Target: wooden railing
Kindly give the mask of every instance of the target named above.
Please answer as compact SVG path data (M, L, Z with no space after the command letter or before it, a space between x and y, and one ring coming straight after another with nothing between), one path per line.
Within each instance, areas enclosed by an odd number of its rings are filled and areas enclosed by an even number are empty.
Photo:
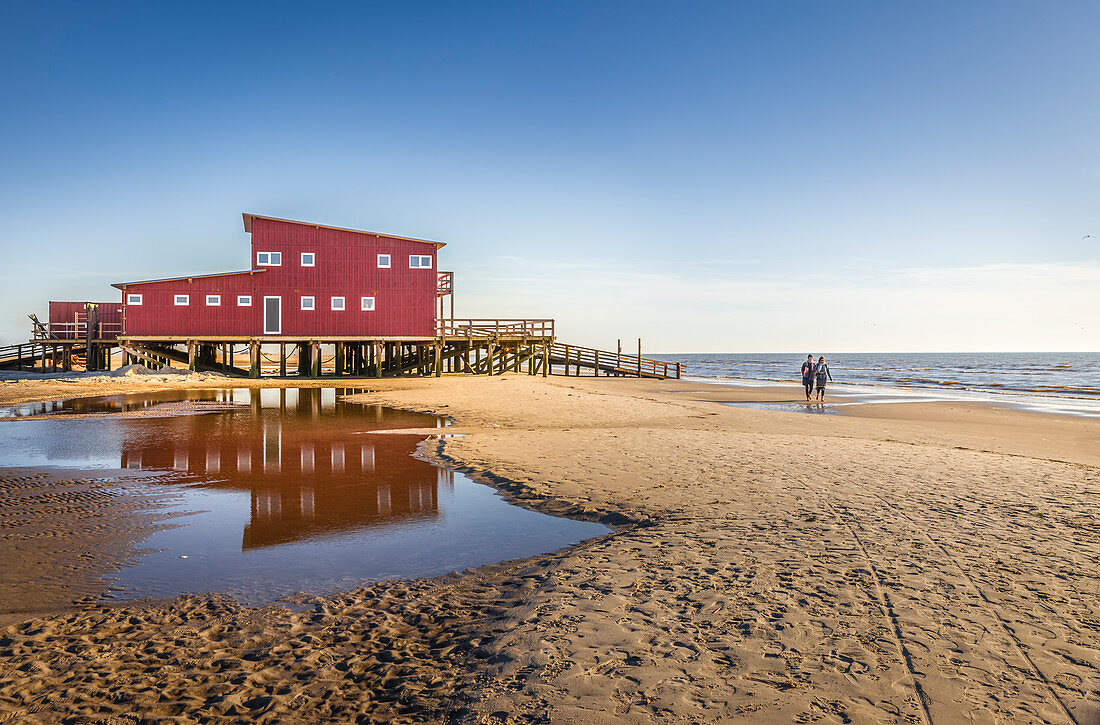
M51 322L49 323L40 323L33 328L33 339L76 339L83 340L87 333L87 322L69 322L63 323ZM122 333L122 323L101 322L96 339L114 339Z
M445 296L453 293L454 287L453 288L454 272L444 272L442 271L437 273L437 296Z
M444 337L499 338L554 338L554 319L442 319L437 321L437 334Z
M654 378L681 378L680 363L647 358L636 355L631 355L560 343L554 343L551 348L550 358L552 364L561 367L564 375L582 375L582 369L589 370L591 375L603 374L607 375Z

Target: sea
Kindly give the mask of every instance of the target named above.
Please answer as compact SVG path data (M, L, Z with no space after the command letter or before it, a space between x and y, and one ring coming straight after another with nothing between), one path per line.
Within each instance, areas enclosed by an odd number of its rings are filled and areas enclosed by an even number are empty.
M1020 407L1079 415L1100 416L1100 352L1042 353L1001 352L985 353L842 353L814 352L814 360L824 354L838 392L861 393L903 402L912 399L973 399L1012 404ZM650 357L682 363L682 377L735 385L800 384L800 367L806 356L797 354L716 354L695 353L656 355Z

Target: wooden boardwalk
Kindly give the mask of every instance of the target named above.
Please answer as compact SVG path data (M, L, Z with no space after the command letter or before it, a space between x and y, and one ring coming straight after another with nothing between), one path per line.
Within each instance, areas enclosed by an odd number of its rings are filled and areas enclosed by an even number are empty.
M425 337L154 336L124 336L92 339L94 369L110 369L112 352L119 353L118 365L141 363L154 370L175 363L191 370L218 372L231 376L257 378L264 374L315 378L325 376L390 377L406 375L439 376L445 373L495 375L510 372L537 375L580 375L658 378L680 378L680 364L616 352L566 344L557 341L553 319L444 319L438 321L435 336ZM0 369L36 369L42 372L69 371L87 352L89 341L70 329L55 331L36 321L35 338L26 343L0 348Z

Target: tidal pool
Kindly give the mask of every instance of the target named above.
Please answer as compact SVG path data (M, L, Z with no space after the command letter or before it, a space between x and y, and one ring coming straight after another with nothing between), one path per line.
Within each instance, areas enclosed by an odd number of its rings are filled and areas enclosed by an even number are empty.
M113 596L124 598L176 596L185 593L223 592L249 603L267 603L292 593L347 589L365 580L433 576L560 549L609 531L605 525L545 515L507 503L494 489L413 456L424 434L378 433L388 429L445 428L445 418L341 401L353 389L291 388L181 391L82 399L8 409L0 415L30 419L0 423L0 466L128 470L127 486L170 494L154 511L170 516L142 545L144 551L113 577ZM156 412L168 403L228 404L204 414L126 417L56 418L57 413Z

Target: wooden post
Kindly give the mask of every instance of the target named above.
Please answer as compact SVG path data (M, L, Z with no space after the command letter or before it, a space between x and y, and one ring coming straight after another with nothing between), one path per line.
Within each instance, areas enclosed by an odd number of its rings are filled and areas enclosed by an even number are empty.
M443 345L440 343L436 343L434 347L435 359L435 377L441 377L443 370Z
M598 349L594 351L594 369L593 376L598 376L599 372L600 364L600 352Z
M249 378L259 379L260 375L260 343L254 340L249 343L250 359L250 371Z
M374 377L379 378L383 377L382 368L382 343L376 341L372 343L372 353L374 368Z
M192 371L196 370L197 356L198 351L197 346L194 341L189 340L187 341L188 357L188 369Z
M286 377L286 343L280 343L279 368L279 373L280 377Z
M543 377L548 377L550 370L550 343L544 342L542 346L543 347L542 358L542 373Z
M345 374L345 363L344 359L345 353L345 347L343 342L338 342L335 344L334 365L334 372L337 376Z
M641 338L638 338L638 346L637 369L637 373L639 378L641 378L642 368L642 342Z
M311 361L312 363L310 377L315 379L321 377L321 346L319 342L310 342Z
M96 361L94 355L94 343L93 345L94 334L92 320L92 316L95 305L86 303L85 308L86 313L85 334L85 371L94 371L96 368Z
M63 353L64 357L63 362L63 372L71 372L72 368L72 364L71 355L72 345L65 345L63 348Z

